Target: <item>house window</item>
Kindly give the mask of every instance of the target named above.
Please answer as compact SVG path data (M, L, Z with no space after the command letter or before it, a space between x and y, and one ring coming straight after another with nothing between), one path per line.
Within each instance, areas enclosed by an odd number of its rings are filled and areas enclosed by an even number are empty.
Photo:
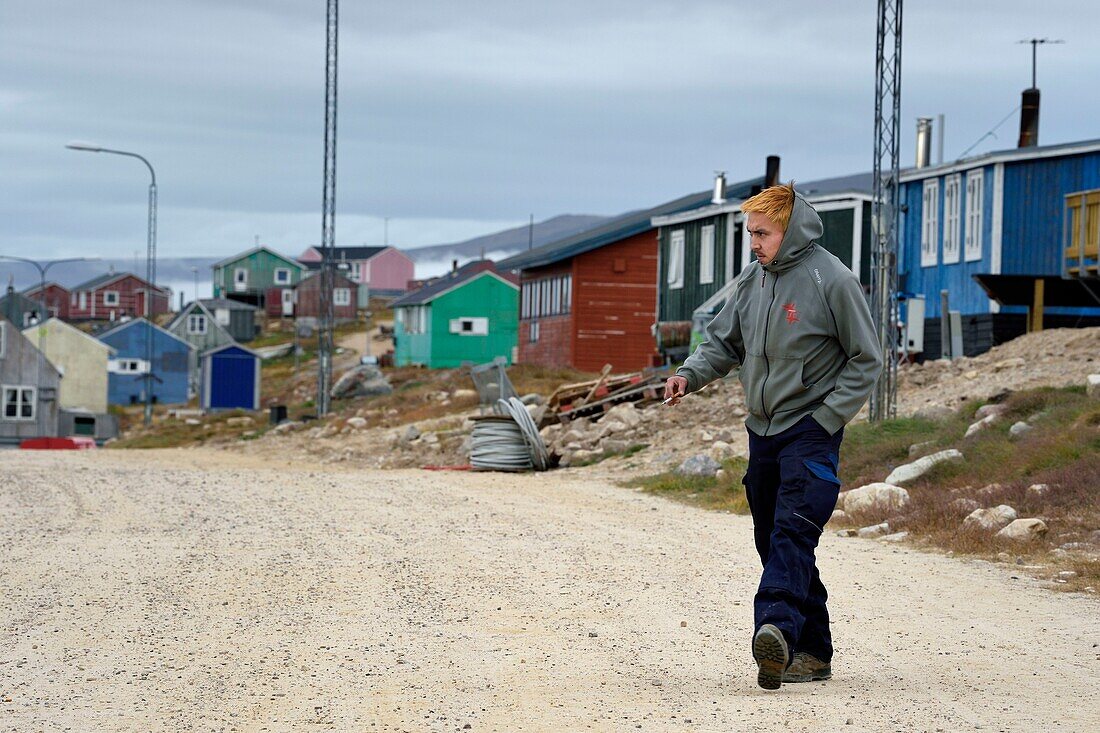
M2 404L2 411L3 419L15 421L33 421L35 417L35 410L37 399L37 391L35 387L20 385L5 385L1 388L3 397Z
M234 285L236 290L243 290L247 288L248 276L248 270L245 268L235 268L234 275Z
M983 196L983 171L980 169L968 172L966 182L965 257L966 261L974 261L982 259Z
M672 232L670 237L669 260L666 280L670 290L683 288L684 280L684 230L677 230Z
M536 343L539 339L540 325L538 321L532 321L529 325L529 343Z
M231 321L230 312L228 308L219 308L215 310L215 318L218 323L224 326L229 326Z
M139 359L113 359L108 361L108 373L131 374L145 373L145 369L146 361Z
M699 284L709 284L714 282L714 261L715 229L714 225L706 225L701 228L700 261Z
M119 295L119 291L103 291L103 300L104 306L118 306L120 301Z
M938 260L939 238L939 186L937 178L924 181L923 186L922 209L921 248L921 267L935 266Z
M532 281L524 282L521 287L521 319L533 319L547 316L567 314L571 311L571 295L572 275L564 275Z
M83 310L87 308L87 292L82 290L79 294L79 309Z
M287 268L276 268L274 271L274 280L275 284L289 284L291 280L291 271Z
M350 288L335 288L333 292L333 302L335 306L347 306L351 304L350 293Z
M946 177L944 184L944 223L943 246L943 263L948 264L958 263L960 258L960 209L961 177L958 174Z
M188 316L187 331L188 334L199 335L207 333L207 320L205 315L199 314L193 314Z
M467 317L463 318L452 319L449 324L451 333L462 335L487 335L488 331L488 319L484 317Z

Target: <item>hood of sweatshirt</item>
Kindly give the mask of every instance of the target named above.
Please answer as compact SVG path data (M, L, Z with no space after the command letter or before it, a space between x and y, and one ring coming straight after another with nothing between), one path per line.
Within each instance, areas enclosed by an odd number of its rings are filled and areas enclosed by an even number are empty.
M791 216L779 249L775 258L763 268L769 272L779 274L794 267L812 252L813 245L823 234L823 225L819 215L813 207L805 201L801 195L796 194Z

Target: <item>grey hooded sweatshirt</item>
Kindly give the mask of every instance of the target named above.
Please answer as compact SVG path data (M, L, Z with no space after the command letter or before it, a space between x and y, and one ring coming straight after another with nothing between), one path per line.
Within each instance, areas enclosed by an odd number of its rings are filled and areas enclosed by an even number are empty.
M824 230L818 213L800 196L796 196L790 220L775 260L765 266L755 261L741 272L729 300L706 328L706 338L675 373L688 379L688 392L694 392L740 365L739 378L744 388L747 412L746 426L758 435L771 436L784 431L809 414L832 435L854 418L869 396L883 366L879 341L862 288L856 276L832 254L816 244Z

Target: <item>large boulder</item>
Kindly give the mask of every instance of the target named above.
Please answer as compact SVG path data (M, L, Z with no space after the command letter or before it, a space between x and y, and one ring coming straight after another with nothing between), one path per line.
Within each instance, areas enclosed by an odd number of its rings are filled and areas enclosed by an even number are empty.
M890 533L890 528L887 522L882 523L861 528L857 532L857 536L861 538L874 538L886 536Z
M675 469L675 473L686 476L704 476L713 477L721 467L719 463L709 456L704 454L697 454L688 458Z
M995 532L1005 527L1017 519L1017 511L1010 506L1002 504L991 508L975 510L965 518L962 525L964 529L979 529L990 533Z
M964 434L964 438L968 438L984 429L988 428L999 419L999 414L989 414L969 426Z
M963 461L963 454L955 449L949 449L922 457L912 462L896 467L885 480L885 483L897 485L912 481L922 476L935 466L947 462Z
M1013 521L996 533L996 537L1016 542L1029 542L1039 539L1045 535L1048 530L1047 525L1039 518L1020 518Z
M365 364L355 367L342 375L336 382L331 390L331 396L336 399L366 396L376 396L392 394L393 389L384 375L376 365Z
M603 417L603 421L614 420L623 424L628 428L636 427L641 421L641 414L639 410L634 407L633 403L623 403L613 407L606 412Z
M904 509L910 504L910 497L908 491L904 488L887 483L877 482L844 493L842 502L838 502L840 508L847 514L896 512Z
M1100 374L1091 374L1087 376L1086 385L1086 394L1090 397L1100 399Z

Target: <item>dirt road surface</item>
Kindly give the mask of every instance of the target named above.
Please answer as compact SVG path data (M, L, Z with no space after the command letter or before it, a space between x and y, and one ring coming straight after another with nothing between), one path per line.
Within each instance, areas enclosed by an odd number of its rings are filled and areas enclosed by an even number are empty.
M209 450L159 452L0 453L0 731L277 731L281 730L418 731L1088 731L1100 724L1100 605L1093 598L1054 593L1005 569L875 542L826 536L820 555L835 618L836 677L829 682L760 691L748 652L752 594L758 574L748 518L704 512L633 492L580 473L521 476L404 471L375 472L281 464Z

